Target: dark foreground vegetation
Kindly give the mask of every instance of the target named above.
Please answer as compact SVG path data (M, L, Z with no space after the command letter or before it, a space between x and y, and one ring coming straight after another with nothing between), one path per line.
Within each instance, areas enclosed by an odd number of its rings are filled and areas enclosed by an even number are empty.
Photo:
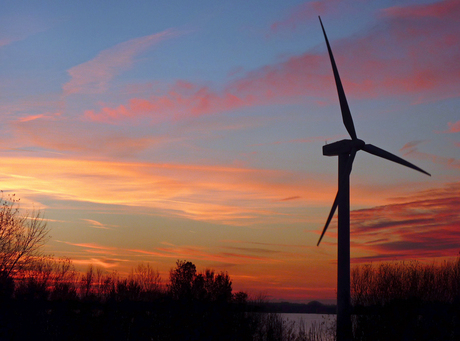
M0 340L193 340L318 341L335 339L334 323L322 323L311 326L284 320L279 313L309 313L330 314L335 307L315 302L305 305L286 303L268 303L260 299L249 299L245 292L233 292L231 279L226 272L216 272L209 269L199 272L193 263L179 260L169 274L169 282L163 283L157 270L146 264L140 264L126 277L120 277L116 272L108 273L90 266L84 274L76 272L70 259L56 259L42 253L49 231L40 212L20 214L14 195L1 200L0 213ZM416 262L358 266L352 272L353 333L356 340L460 340L460 258L439 264L424 264Z
M232 282L227 273L208 270L198 273L193 262L177 261L175 268L170 271L169 284L162 285L159 274L148 265L141 264L134 269L128 278L120 278L115 274L106 274L91 267L82 275L75 272L69 260L54 260L45 258L35 264L33 269L23 270L20 276L2 281L2 290L0 314L0 340L28 340L32 339L61 340L261 340L326 340L326 338L313 338L327 330L319 325L310 330L285 322L279 314L265 312L261 299L251 301L245 292L232 293Z
M418 262L400 263L386 263L375 266L371 265L366 265L354 268L352 272L352 301L354 308L354 335L356 340L460 340L460 258L438 264L423 264Z
M185 261L177 261L175 268L171 269L168 283L162 283L159 273L147 264L139 264L128 277L121 278L116 272L108 273L90 266L84 274L76 272L70 259L59 259L43 254L43 248L48 240L49 231L40 211L21 214L18 208L18 201L13 195L1 199L0 214L0 340L242 340L276 340L284 337L287 331L285 322L276 314L261 313L260 300L250 301L244 292L233 292L231 279L226 272L216 272L209 269L199 273L193 263Z
M49 262L19 278L4 282L0 318L0 338L14 340L46 339L51 340L247 340L257 327L246 312L247 295L243 293L232 293L231 280L226 273L215 273L209 269L202 273L197 273L194 264L180 260L170 274L170 284L165 287L161 286L158 273L146 265L139 265L129 278L122 279L113 274L105 274L90 267L86 274L80 276L71 269L68 261Z

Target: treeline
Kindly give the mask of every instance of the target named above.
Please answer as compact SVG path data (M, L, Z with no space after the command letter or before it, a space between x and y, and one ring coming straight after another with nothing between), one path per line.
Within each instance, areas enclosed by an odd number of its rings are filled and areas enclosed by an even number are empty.
M442 263L424 264L417 262L385 263L378 265L365 265L353 268L351 276L351 287L352 303L354 307L354 340L460 340L460 258Z
M193 263L179 260L170 272L169 283L163 284L158 271L147 264L140 264L124 279L116 273L108 273L90 266L84 275L76 272L70 259L57 259L43 254L44 246L49 238L49 229L40 211L25 213L19 210L19 200L12 195L1 198L0 215L0 339L9 340L180 340L251 340L259 325L247 312L247 296L244 292L233 293L231 280L227 273L208 270L198 273Z
M76 271L70 259L56 259L43 253L44 246L49 238L49 230L41 212L20 213L19 200L11 195L0 198L0 340L183 340L251 340L255 341L282 340L294 341L319 340L320 330L297 329L292 323L287 324L278 314L263 313L261 296L251 301L245 292L232 292L232 281L226 272L216 272L210 268L199 273L192 262L178 260L170 272L168 281L164 284L158 272L148 264L138 264L127 277L120 277L116 272L108 273L99 268L89 267L83 274Z
M208 270L198 273L194 264L186 261L177 261L175 268L170 271L169 283L163 286L158 272L145 264L138 265L127 278L121 278L114 274L108 274L91 266L84 275L75 272L69 260L59 260L45 259L3 283L0 313L0 338L10 340L46 339L53 340L251 340L258 327L257 320L249 316L247 294L241 292L233 293L231 280L227 273Z

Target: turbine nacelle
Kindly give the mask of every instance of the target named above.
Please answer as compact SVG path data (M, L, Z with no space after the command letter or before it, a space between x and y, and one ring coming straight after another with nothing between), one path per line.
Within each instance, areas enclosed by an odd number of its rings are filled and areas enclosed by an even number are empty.
M360 150L364 148L365 142L359 139L345 139L333 143L324 145L323 148L323 156L337 156L341 154L351 154L353 150L355 152Z

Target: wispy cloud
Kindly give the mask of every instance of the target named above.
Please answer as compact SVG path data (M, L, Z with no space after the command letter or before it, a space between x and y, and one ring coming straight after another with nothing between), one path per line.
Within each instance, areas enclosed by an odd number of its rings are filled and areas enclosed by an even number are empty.
M213 114L238 108L243 107L251 106L256 104L256 98L249 94L239 93L230 88L220 92L215 91L206 86L202 86L183 81L178 81L173 86L164 85L170 89L164 95L152 95L148 99L134 98L130 99L126 105L120 105L114 108L108 107L103 107L100 111L90 110L85 111L84 115L89 120L101 122L112 123L120 120L131 119L139 117L146 117L155 122L167 120L175 120L186 117L195 117L208 114Z
M276 141L271 143L255 144L253 146L274 145L284 144L299 143L309 143L318 142L318 141L327 143L328 140L335 140L346 137L346 135L336 135L334 136L317 136L306 138L299 139L295 139L283 141Z
M61 243L62 243L73 246L83 248L87 250L101 250L107 252L111 252L117 250L117 248L113 247L103 246L96 243L74 243L66 241L56 240L56 242Z
M452 15L452 11L457 11L459 6L459 0L446 0L428 4L423 4L408 6L395 6L384 10L385 13L392 16L406 18L410 19L417 18L423 18L430 17L442 19L444 17Z
M104 93L108 88L108 84L115 76L128 69L132 66L135 57L154 45L166 39L176 37L179 33L173 30L167 30L162 32L130 40L116 45L108 49L102 51L93 59L69 69L68 73L71 77L70 81L63 85L63 91L65 95L77 93Z
M98 268L108 269L113 268L119 268L121 263L125 261L122 259L104 257L100 257L98 258L84 258L82 259L78 258L72 259L72 263L76 265L79 265L94 266Z
M104 267L110 267L124 263L139 261L140 258L144 260L156 260L164 258L169 258L174 260L181 259L185 259L193 261L204 261L222 265L248 264L248 262L252 262L256 263L263 262L275 263L279 262L275 256L276 251L272 252L268 250L256 249L235 249L235 252L226 252L214 247L210 247L189 245L175 245L170 243L160 246L154 246L148 249L139 249L123 247L109 247L93 243L77 243L57 240L58 243L63 243L78 249L74 256L77 260L76 264L88 264L101 265Z
M12 124L16 134L18 143L25 148L30 146L37 147L59 152L69 152L78 154L93 155L106 155L122 157L128 155L132 156L161 141L160 137L158 138L146 136L130 136L135 134L120 131L121 129L113 130L103 129L99 126L91 126L83 122L59 117L59 115L44 115L27 116Z
M330 11L334 9L341 0L319 0L315 1L310 1L302 3L298 5L291 9L286 17L280 20L273 23L270 27L270 33L276 33L283 30L295 30L297 26L302 24L313 18L315 18L319 15L323 15Z
M400 151L403 152L403 156L409 156L412 158L422 160L428 160L432 162L446 167L446 168L455 169L460 168L460 160L454 158L450 158L424 152L420 152L417 147L422 141L414 141L408 143L402 147Z
M452 123L453 122L448 122L448 129L445 131L443 132L448 133L456 133L460 132L460 119L459 121Z
M0 31L0 47L8 45L15 42L23 40L33 35L47 30L52 24L49 20L45 20L38 15L27 15L13 14L15 15L1 13L1 18L0 19L2 23L2 28ZM4 11L7 13L9 11Z
M287 208L300 207L310 203L319 204L330 200L326 190L333 185L321 183L315 178L302 175L302 181L298 181L292 172L283 171L220 166L201 166L182 164L159 164L144 162L115 162L78 159L1 157L0 172L4 190L12 189L34 193L42 193L64 199L109 204L145 207L161 210L162 214L180 216L196 220L212 221L227 224L244 225L260 223L268 219L272 222L279 220L300 219L296 214L284 212ZM302 197L298 200L278 201L281 199L294 196Z
M89 219L83 219L81 220L85 221L91 225L89 226L99 229L104 229L111 230L113 226L114 227L117 227L117 225L110 225L104 224L95 220Z
M353 242L352 249L371 253L371 256L355 257L354 262L365 262L389 259L394 260L417 258L440 257L453 257L459 252L460 224L459 210L460 206L460 183L452 183L442 187L416 193L410 196L398 199L400 203L370 208L351 212Z
M166 91L161 95L152 95L148 99L132 98L128 103L114 107L104 107L98 111L94 110L87 110L84 114L87 119L101 122L112 123L122 120L145 117L154 122L179 119L219 113L244 107L248 107L273 103L282 103L302 95L317 96L321 98L325 95L321 85L330 80L330 71L322 66L327 66L325 58L317 55L305 55L298 57L293 57L283 63L266 67L248 73L243 77L224 86L223 90L215 90L210 87L183 81L179 81L172 85L165 85Z
M379 16L373 29L340 41L332 41L334 51L340 70L345 89L349 98L398 97L403 96L413 102L431 101L458 96L458 82L460 71L460 53L457 48L460 43L460 27L456 19L460 16L460 3L449 1L428 5L428 11L433 5L440 16L416 16L409 18L400 12L420 11L418 6L388 9ZM147 98L134 97L124 104L86 110L84 115L88 120L113 123L119 121L146 118L154 122L215 114L240 108L289 102L309 96L316 101L335 100L336 95L328 59L324 50L323 54L309 51L301 55L289 57L280 62L253 70L221 86L203 85L183 80L161 86L164 92L154 94ZM449 10L440 10L441 7Z

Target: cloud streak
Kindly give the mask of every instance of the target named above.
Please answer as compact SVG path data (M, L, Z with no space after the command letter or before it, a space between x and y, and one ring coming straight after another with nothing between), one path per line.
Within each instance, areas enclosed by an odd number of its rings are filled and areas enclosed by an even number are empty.
M384 260L394 260L435 257L451 257L456 255L460 250L458 242L460 235L460 182L448 184L443 187L420 192L404 198L399 198L400 203L370 208L351 212L353 249L360 252L372 253L372 256L359 256L354 258L354 262L364 262Z
M447 133L456 133L460 132L460 119L459 121L452 123L453 122L448 122L448 129L444 132Z
M319 15L323 15L330 11L335 7L342 1L339 0L320 0L316 1L310 1L302 3L296 6L290 10L288 15L284 19L274 22L270 27L270 32L273 34L284 30L288 30L293 31L300 25L304 23L313 18L315 18Z
M138 38L136 38L120 43L108 49L101 51L95 58L91 60L73 67L67 71L71 79L67 83L63 85L63 93L67 95L79 93L92 94L105 92L108 88L109 82L115 77L132 66L136 56L144 52L151 47L164 40L176 37L179 33L173 30L167 30L162 32Z
M90 226L94 228L101 229L111 230L113 226L114 227L117 225L109 225L103 224L95 220L89 219L83 219L81 220L88 222ZM112 227L109 227L110 226Z
M333 185L320 183L315 179L302 175L302 181L297 181L292 172L283 171L219 166L201 166L182 164L104 161L59 158L1 157L0 172L4 190L50 195L58 199L84 201L105 204L147 207L171 216L179 216L190 219L235 225L246 225L259 224L265 221L295 221L300 219L300 213L287 212L291 209L311 204L320 204L331 200L325 190ZM299 197L296 201L281 199Z
M440 156L433 154L428 153L420 152L417 147L422 141L414 141L408 143L402 147L400 151L404 153L403 156L409 156L412 158L420 160L428 160L436 164L442 165L448 169L460 169L460 160L453 158L449 158Z
M424 7L414 6L389 8L380 15L374 28L353 37L332 43L334 51L347 95L351 98L398 97L404 96L414 102L430 101L459 96L458 83L460 76L460 53L457 48L460 43L460 28L456 19L460 16L460 3L456 1L445 1ZM110 123L141 118L146 118L154 122L215 114L246 107L292 102L308 96L322 101L332 99L336 102L334 84L327 57L325 53L307 52L301 55L289 57L280 62L256 69L219 87L182 80L162 86L163 93L144 98L133 97L127 103L118 105L86 110L84 114L88 120ZM436 15L423 15L433 10Z
M17 137L18 143L25 148L30 146L37 147L59 152L68 152L76 154L95 155L108 155L117 157L132 156L160 142L161 138L145 136L131 136L132 134L124 132L120 129L115 130L103 129L99 126L86 124L84 122L72 120L67 118L61 118L57 115L37 115L24 117L12 124Z

